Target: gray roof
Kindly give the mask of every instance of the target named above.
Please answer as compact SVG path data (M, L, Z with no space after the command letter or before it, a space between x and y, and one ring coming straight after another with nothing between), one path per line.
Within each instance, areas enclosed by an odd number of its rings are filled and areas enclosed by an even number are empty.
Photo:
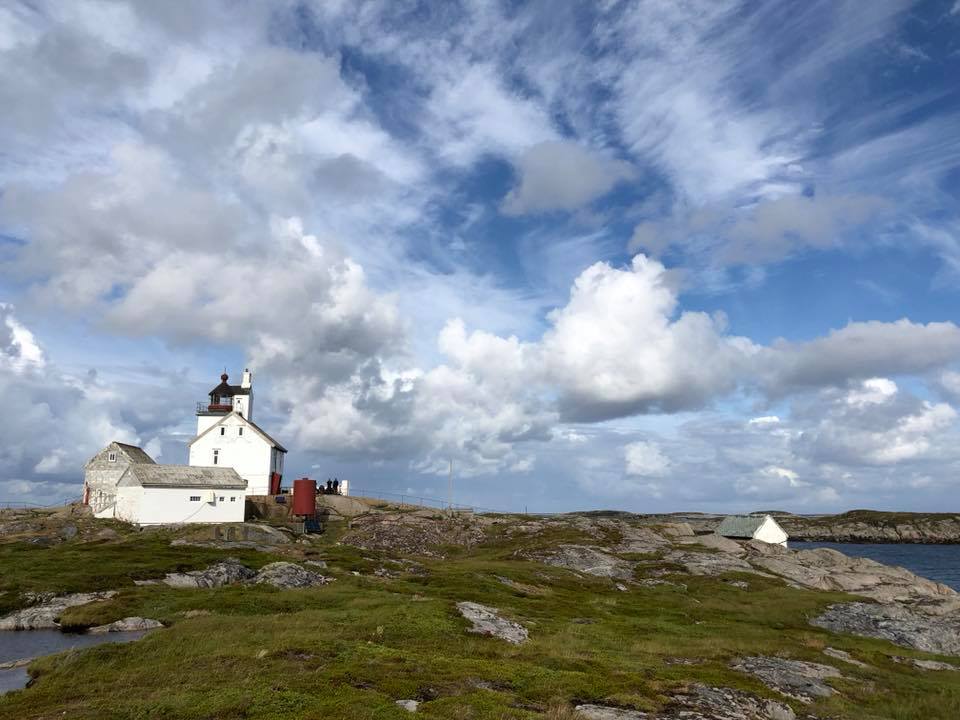
M239 476L233 468L221 467L200 467L176 465L137 464L130 466L120 484L125 485L135 484L145 487L174 487L202 489L225 488L246 489L247 481Z
M715 533L725 537L746 538L752 538L754 534L763 524L768 516L764 515L752 516L738 515L730 515L725 518L717 529Z
M155 464L155 461L140 447L118 442L114 442L114 444L127 455L131 462L135 463L150 464Z

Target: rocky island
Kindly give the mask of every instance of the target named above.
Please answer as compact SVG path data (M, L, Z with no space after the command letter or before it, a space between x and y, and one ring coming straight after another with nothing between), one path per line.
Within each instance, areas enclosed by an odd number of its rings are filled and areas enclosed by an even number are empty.
M452 514L357 500L320 535L298 536L265 520L219 533L209 526L143 530L90 518L82 510L0 511L0 633L33 627L104 633L131 629L148 630L141 640L16 661L29 669L29 687L0 696L0 719L169 717L173 718L513 718L789 720L793 718L952 718L960 716L960 594L908 571L825 549L797 551L755 541L737 542L704 532L705 525L678 519L595 513L549 516Z

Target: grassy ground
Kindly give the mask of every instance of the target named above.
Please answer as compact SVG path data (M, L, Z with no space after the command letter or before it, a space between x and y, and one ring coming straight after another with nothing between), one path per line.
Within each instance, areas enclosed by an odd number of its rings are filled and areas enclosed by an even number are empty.
M745 654L777 654L836 665L849 679L834 682L839 694L810 708L820 717L935 720L960 717L960 673L924 673L890 661L889 654L925 656L881 642L832 634L808 625L807 618L844 596L793 590L776 580L743 576L753 586L746 592L716 578L678 577L686 586L633 587L627 592L618 591L611 580L590 578L517 558L514 552L530 543L498 532L490 543L470 552L459 550L445 560L413 558L417 565L335 543L335 531L314 548L328 563L336 582L318 589L281 591L260 586L196 590L133 586L132 579L203 566L225 554L221 551L169 546L163 534L129 537L111 544L65 544L49 548L0 544L0 599L9 604L20 590L121 589L115 600L68 611L64 623L80 626L107 622L130 615L153 617L170 625L131 645L107 645L37 660L29 669L38 680L30 689L0 697L0 720L40 718L402 718L410 716L393 701L412 697L424 701L418 714L424 717L477 719L568 717L570 705L593 701L655 711L670 692L696 682L739 688L763 697L779 697L756 680L728 668L731 658ZM453 604L464 599L491 605L529 628L531 640L520 647L468 633ZM825 645L844 649L873 667L866 671L823 656ZM275 558L250 552L242 558L253 567ZM535 541L545 543L577 539L573 531ZM397 575L384 578L371 573L380 566ZM694 665L676 664L677 658L695 661ZM497 578L514 580L511 588Z

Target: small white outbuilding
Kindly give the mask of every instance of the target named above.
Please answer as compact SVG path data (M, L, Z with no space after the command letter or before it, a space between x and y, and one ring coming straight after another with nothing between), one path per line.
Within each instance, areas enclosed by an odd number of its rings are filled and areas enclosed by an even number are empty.
M716 534L725 537L735 539L752 539L771 544L776 544L787 548L788 535L770 514L764 515L732 515L725 518L716 530Z
M223 467L195 467L179 465L159 465L139 447L113 442L88 462L85 468L84 500L91 508L96 518L113 518L141 525L158 525L192 523L221 523L244 522L247 483L234 469Z

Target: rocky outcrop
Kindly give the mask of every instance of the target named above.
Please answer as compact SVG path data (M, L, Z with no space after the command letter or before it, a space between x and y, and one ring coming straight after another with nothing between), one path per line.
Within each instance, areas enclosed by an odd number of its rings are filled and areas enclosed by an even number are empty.
M214 588L249 580L256 576L257 572L243 565L240 561L234 558L228 558L223 561L210 566L203 570L167 574L160 582L175 588Z
M469 632L496 637L512 644L521 644L527 640L529 635L528 630L518 623L506 619L500 616L497 609L471 602L457 602L457 609L463 617L472 623Z
M600 577L623 579L632 579L634 563L622 559L600 547L568 544L563 544L550 551L526 554L526 557L540 561L546 564Z
M796 551L756 541L751 541L745 545L748 552L747 560L753 565L785 578L799 586L811 589L847 592L864 596L883 602L900 602L920 600L948 600L957 597L957 593L947 586L918 576L903 568L884 565L866 558L854 558L828 548Z
M438 557L443 557L441 549L445 544L469 548L481 543L485 537L485 528L493 522L490 518L461 513L445 514L435 511L422 510L411 512L378 513L360 516L350 521L349 530L341 539L341 543L366 549Z
M723 688L695 685L686 693L674 695L664 714L657 717L673 720L795 720L795 713L787 704L772 700L759 698L744 692Z
M60 617L66 609L108 599L116 595L116 590L90 593L79 593L52 597L46 596L41 602L8 615L0 619L0 630L17 630L58 629Z
M875 604L855 602L831 605L823 615L811 620L811 624L831 631L887 640L901 646L943 655L960 656L960 615L953 613L934 615L921 611L919 606L910 607L900 604Z
M753 675L766 685L786 696L808 703L820 698L830 697L836 691L825 682L829 678L842 678L841 673L832 666L777 657L755 656L737 659L732 665L734 669Z
M92 627L87 632L93 634L99 634L113 632L128 632L143 631L162 628L163 624L156 620L134 616L121 619L108 624Z
M262 552L274 552L277 546L293 544L296 538L292 531L260 523L245 523L203 526L190 528L184 535L172 541L171 546L184 546L231 550L232 549L250 549Z
M763 575L764 573L758 570L737 554L726 552L703 552L680 550L675 550L664 554L663 560L683 566L687 572L693 575L706 575L713 576L737 572ZM742 555L742 549L738 545L738 549Z
M323 585L333 580L297 564L288 562L276 562L266 565L258 572L244 565L234 558L228 558L203 570L167 574L161 581L145 581L140 584L155 584L160 583L179 588L213 588L239 583L266 584L283 589L311 587Z
M616 522L606 521L606 525L612 530L620 534L622 540L612 548L616 553L647 554L656 553L671 545L671 541L655 530L643 527L633 526L623 522ZM678 526L672 526L670 531L681 537L686 529Z
M687 692L674 694L662 711L652 714L635 710L592 704L577 705L575 709L584 720L795 720L796 715L786 703L756 697L747 693L731 689L694 684Z
M678 541L684 544L697 544L709 548L729 553L742 555L746 552L742 545L731 539L715 534L709 534L700 536L684 537Z
M252 579L253 584L268 584L281 589L302 588L319 586L329 583L332 579L293 563L285 562L274 562L263 567Z

